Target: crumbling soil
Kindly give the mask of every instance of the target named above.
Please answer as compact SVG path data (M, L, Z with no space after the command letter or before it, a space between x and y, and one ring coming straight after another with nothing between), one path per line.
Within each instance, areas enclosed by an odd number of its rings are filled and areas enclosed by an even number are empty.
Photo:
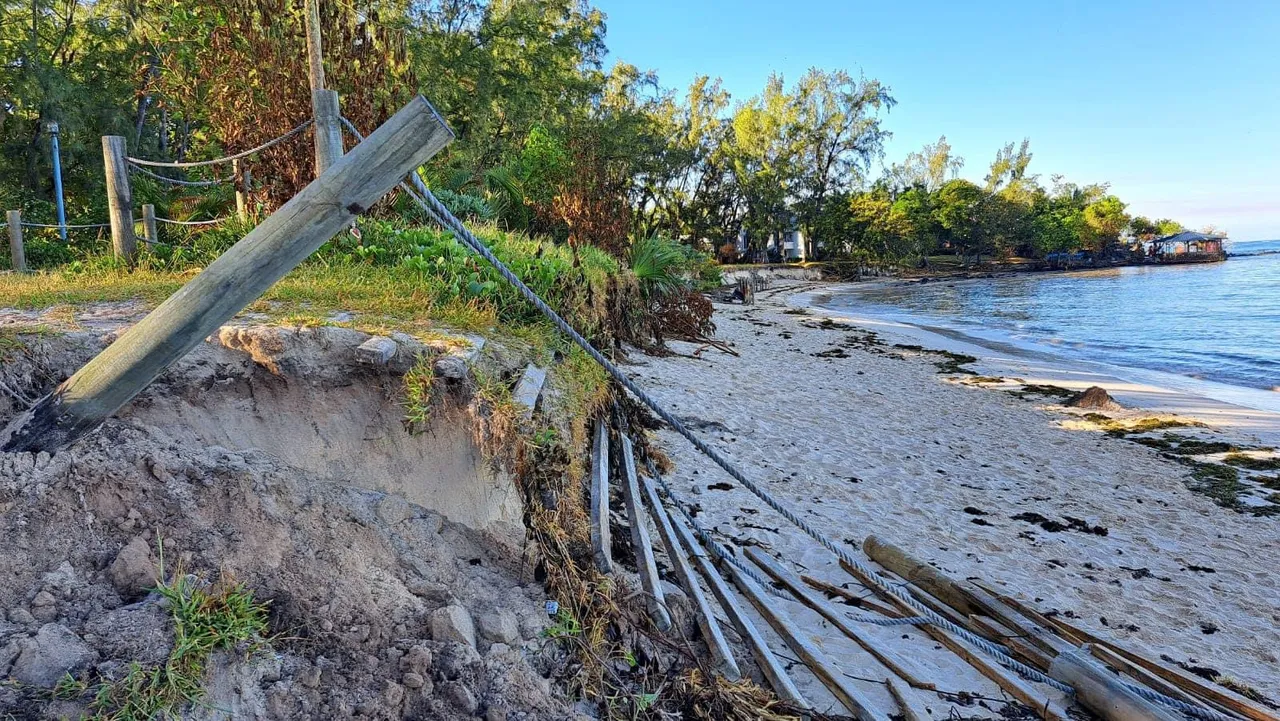
M414 718L559 719L576 717L548 680L566 660L545 638L545 593L519 551L502 539L451 521L438 512L341 477L341 463L303 469L258 449L215 445L184 426L155 425L145 413L127 411L57 456L0 453L0 680L0 718L77 718L86 711L89 698L54 699L49 689L67 674L91 684L118 679L131 663L161 664L173 645L173 618L152 588L157 578L189 573L203 579L234 578L270 604L271 641L264 651L220 653L209 666L205 704L186 710L187 718L285 719L302 718ZM227 343L206 352L246 352L242 374L220 373L217 362L192 377L200 352L135 401L133 408L222 393L248 394L276 383L299 384L287 346L258 359L250 346ZM20 352L9 350L0 371L7 402L0 402L0 425L86 360L110 338L53 336L26 340ZM298 366L337 385L366 383L370 371L355 371L349 356L352 337L334 346L333 354ZM257 406L252 411L279 426L312 422ZM189 377L205 378L204 386L182 382Z

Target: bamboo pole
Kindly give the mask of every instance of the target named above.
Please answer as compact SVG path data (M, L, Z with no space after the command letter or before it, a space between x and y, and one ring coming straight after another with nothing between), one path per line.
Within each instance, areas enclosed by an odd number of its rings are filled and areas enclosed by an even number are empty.
M760 614L813 673L851 713L861 721L888 721L887 716L876 712L869 700L846 678L829 658L813 643L802 636L791 619L780 609L769 602L764 591L753 582L728 564L724 564L724 568L740 591L755 607Z
M27 268L25 258L23 231L21 223L21 212L17 210L9 210L6 215L11 256L11 268L17 272L25 272Z
M0 448L6 451L57 451L96 427L150 383L158 375L261 294L398 183L402 178L453 140L453 135L427 101L417 96L321 177L313 182L57 388L10 423L0 436Z
M591 530L590 529L594 560L597 568L601 573L610 574L613 569L611 554L611 537L609 513L609 430L603 421L596 420L591 462L590 511Z
M1057 655L1051 665L1052 676L1074 687L1078 701L1108 721L1183 721L1181 717L1144 699L1125 685L1119 676L1109 672L1092 659L1087 648L1067 650Z
M144 239L148 246L153 246L158 242L157 225L155 213L155 209L153 204L142 204L142 218L144 234Z
M102 141L107 194L114 255L128 264L132 264L136 256L136 241L132 211L132 199L128 176L128 169L125 138L121 136L103 136Z
M784 668L769 648L764 638L739 603L735 594L728 586L682 519L672 514L670 519L674 530L687 554L697 566L728 617L751 652L763 674L779 697L786 702L802 709L811 709L810 704L803 698Z
M914 687L936 690L936 685L921 680L908 670L888 651L880 649L864 634L855 628L846 616L839 613L827 603L813 594L790 573L756 547L746 548L746 555L776 581L784 586L803 603L816 611L888 669Z
M675 573L697 610L697 621L713 658L713 667L732 682L741 678L741 673L707 599L689 564L688 556L674 530L671 519L657 492L652 479L643 476L640 480L642 490Z
M624 433L620 433L621 459L624 472L624 501L627 511L633 548L642 585L647 595L647 611L656 628L663 633L671 629L671 620L655 562L651 540L640 503L640 493L634 459L634 451L630 438Z

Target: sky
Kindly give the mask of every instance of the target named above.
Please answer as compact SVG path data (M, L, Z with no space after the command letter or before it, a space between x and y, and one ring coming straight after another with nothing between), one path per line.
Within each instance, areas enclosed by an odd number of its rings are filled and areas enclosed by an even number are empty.
M725 1L689 0L594 0L607 17L608 64L619 59L656 72L665 87L685 88L697 74L719 77L736 101L758 94L771 72L779 71L790 84L811 67L846 70L882 81L899 103L884 118L893 136L885 148L888 165L944 135L966 163L960 175L980 182L1000 145L1030 137L1033 156L1030 168L1046 186L1055 172L1076 183L1107 182L1135 215L1173 218L1194 229L1212 223L1238 241L1280 238L1280 1L1078 0L861 2L856 0Z

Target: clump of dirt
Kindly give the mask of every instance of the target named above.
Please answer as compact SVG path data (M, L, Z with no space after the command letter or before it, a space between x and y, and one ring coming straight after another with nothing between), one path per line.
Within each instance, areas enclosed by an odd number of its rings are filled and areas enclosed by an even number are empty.
M253 440L240 431L276 426L274 440L286 439L285 427L296 426L298 444L318 449L333 428L332 419L281 412L271 401L313 395L318 407L346 413L361 399L351 388L368 386L381 407L348 418L363 424L366 459L411 447L415 438L388 435L402 410L394 391L403 368L362 368L353 352L361 337L317 332L306 347L236 332L236 343L207 343L103 427L57 455L0 453L0 679L0 717L77 718L91 711L94 693L136 672L160 667L175 647L175 615L167 598L153 591L159 582L232 582L268 605L268 624L261 649L243 645L214 653L206 667L201 704L188 707L184 717L205 718L576 718L574 711L552 691L552 682L571 661L561 646L546 643L545 592L521 554L505 541L447 519L442 513L352 479L341 457L305 469L274 454L230 443ZM0 426L111 340L84 335L42 337L9 351L1 370ZM226 444L211 441L220 414L226 414ZM399 469L411 455L384 462L381 468ZM446 480L456 485L481 483L474 475ZM446 364L445 375L463 372Z

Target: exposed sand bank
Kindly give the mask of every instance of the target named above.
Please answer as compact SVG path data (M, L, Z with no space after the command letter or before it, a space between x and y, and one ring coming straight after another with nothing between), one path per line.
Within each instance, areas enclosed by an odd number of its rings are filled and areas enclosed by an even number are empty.
M1215 427L1193 432L1237 443L1265 442L1280 426L1280 417L1057 367L1045 359L1020 359L891 324L820 327L821 312L795 310L815 284L781 284L760 294L756 307L717 306L718 337L733 342L740 358L705 349L696 360L685 357L645 359L629 370L657 398L829 537L856 545L873 532L959 578L978 578L1020 599L1074 616L1081 627L1175 661L1213 669L1267 692L1280 685L1280 548L1275 517L1258 517L1224 508L1188 488L1190 469L1144 446L1087 428L1042 398L1023 399L938 373L936 355L893 348L894 343L948 348L982 358L970 367L984 375L1015 375L1027 382L1076 387L1103 384L1125 405L1150 405L1203 419ZM676 463L672 486L701 507L700 521L733 542L756 541L797 570L858 590L829 553L766 507L672 432L661 431L660 442ZM946 690L1000 695L989 683L917 631L868 629ZM883 676L856 647L797 603L784 605L852 676ZM1012 518L1029 512L1054 520L1079 519L1090 529L1051 532L1034 522ZM812 678L797 670L804 691L819 707L835 702ZM854 682L890 713L895 709L883 686L872 681ZM948 714L947 704L926 693L934 719ZM881 345L868 341L865 328L880 334Z

